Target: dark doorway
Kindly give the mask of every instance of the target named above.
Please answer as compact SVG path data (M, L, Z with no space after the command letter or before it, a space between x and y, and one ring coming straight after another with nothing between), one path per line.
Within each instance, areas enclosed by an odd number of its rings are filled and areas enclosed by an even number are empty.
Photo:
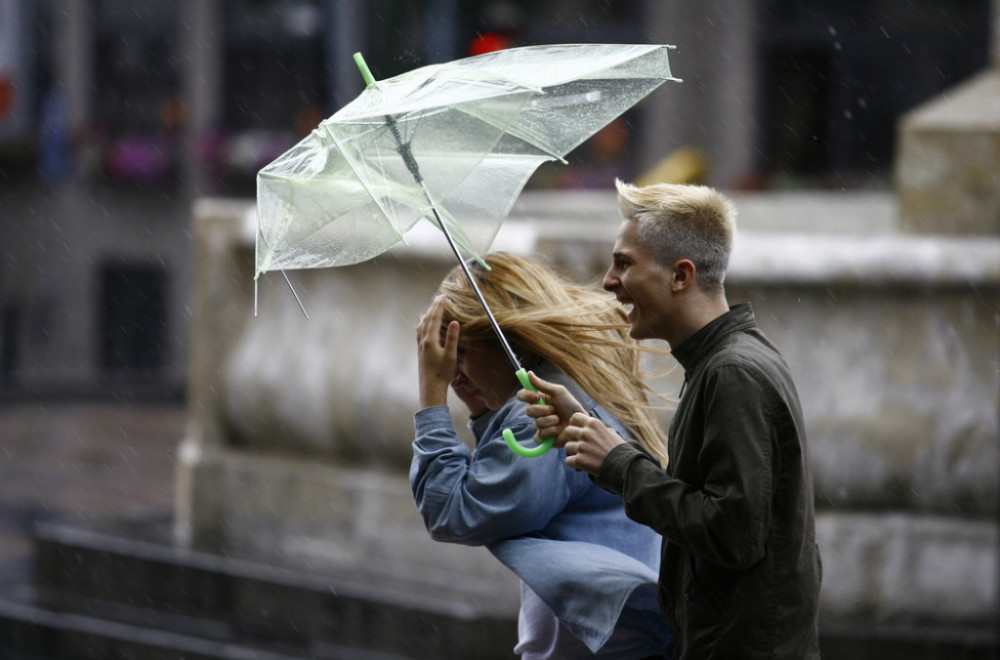
M99 289L100 349L100 364L103 369L116 372L154 371L161 370L166 365L167 309L167 290L168 278L164 267L155 265L107 264L101 268Z
M900 116L989 66L990 0L760 0L761 35L760 48L761 81L760 111L763 139L759 162L761 173L800 180L799 185L839 185L883 181L892 170L897 126Z
M18 341L20 322L20 309L13 304L0 304L0 384L10 379L18 367L18 354L19 348Z
M806 174L816 174L830 170L830 136L828 115L831 99L832 59L829 52L822 49L809 50L773 49L765 52L764 67L769 83L765 88L768 117L765 146L771 160L771 166L779 171Z

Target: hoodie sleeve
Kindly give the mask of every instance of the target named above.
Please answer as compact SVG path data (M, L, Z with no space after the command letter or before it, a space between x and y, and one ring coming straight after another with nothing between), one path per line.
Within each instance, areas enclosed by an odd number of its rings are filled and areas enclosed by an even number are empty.
M512 453L502 437L502 429L510 428L520 443L529 443L534 433L531 419L522 414L517 415L517 403L510 403L495 415L472 451L458 438L451 423L448 407L441 406L424 409L415 414L415 435L410 473L410 482L416 505L432 538L439 541L473 545L484 545L543 529L572 497L562 450L554 450L535 458L524 458Z

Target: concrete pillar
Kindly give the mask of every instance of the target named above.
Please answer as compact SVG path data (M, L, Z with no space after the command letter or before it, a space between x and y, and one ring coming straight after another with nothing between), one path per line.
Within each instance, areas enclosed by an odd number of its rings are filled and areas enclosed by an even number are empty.
M47 301L45 325L40 329L47 335L46 348L41 360L46 372L58 382L76 385L86 380L96 362L96 330L93 310L94 270L88 259L67 259L66 251L86 250L89 229L80 210L85 207L87 191L78 179L71 145L66 155L69 160L69 178L56 180L51 200L52 221L42 239L45 249L37 264L41 272L42 294ZM89 0L58 3L54 8L53 17L55 75L51 92L61 95L65 115L48 117L52 121L63 121L70 145L74 136L82 136L91 124L95 81L94 68L94 2Z
M30 129L30 112L34 105L35 86L27 83L34 78L34 58L28 55L38 46L37 40L29 28L35 12L27 3L6 2L0 4L0 140L22 135Z
M333 80L330 87L333 91L333 106L331 113L354 99L364 89L364 83L353 60L353 53L361 51L364 55L365 45L365 4L357 0L328 0L328 11L332 27L326 31L329 36L327 46L328 65L327 69Z
M992 65L994 69L1000 69L1000 0L993 0L992 5Z
M222 485L219 471L225 444L227 422L225 418L222 385L224 360L228 354L227 337L238 336L241 327L254 312L252 259L242 259L238 249L253 232L250 221L252 208L243 207L247 203L202 199L194 204L192 228L193 262L192 321L190 341L188 388L188 430L179 448L176 473L174 533L181 544L215 543L221 533Z
M448 61L466 56L457 42L458 18L458 9L456 0L432 0L428 9L427 21L428 41L426 47L428 61L432 63Z
M56 50L56 85L63 93L68 106L69 124L73 133L83 130L90 122L92 111L91 99L94 87L94 0L80 0L69 2L59 2L54 12L54 36L53 43Z
M222 3L218 0L181 0L181 32L179 54L181 62L181 83L187 110L184 143L184 161L182 165L184 190L191 199L211 190L198 156L200 142L219 126L223 61L224 25L222 19Z
M677 49L671 53L671 67L674 75L685 80L679 85L668 85L654 93L646 104L644 146L639 161L643 169L651 167L678 147L689 146L701 150L709 158L709 184L724 187L734 186L754 169L754 151L758 140L757 111L757 59L755 50L757 25L757 3L738 0L725 0L713 3L647 2L647 37L648 42L677 45Z

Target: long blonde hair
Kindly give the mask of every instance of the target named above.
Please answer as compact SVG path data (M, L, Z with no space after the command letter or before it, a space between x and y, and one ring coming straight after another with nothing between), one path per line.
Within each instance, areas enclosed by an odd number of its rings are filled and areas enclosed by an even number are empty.
M644 381L640 365L640 353L645 349L628 335L629 324L624 310L610 297L561 277L545 266L513 254L498 252L483 257L491 270L476 266L471 269L483 296L508 341L520 349L549 361L573 380L599 404L621 421L635 439L665 466L667 462L665 437L647 397L652 391ZM487 316L462 270L456 266L441 284L440 291L446 298L444 321L459 320L463 340L499 343Z

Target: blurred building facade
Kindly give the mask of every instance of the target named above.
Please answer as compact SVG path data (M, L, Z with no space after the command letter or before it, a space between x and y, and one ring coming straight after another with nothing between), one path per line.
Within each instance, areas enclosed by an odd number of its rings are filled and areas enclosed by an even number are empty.
M685 83L657 93L613 127L572 154L570 167L541 169L530 187L573 188L607 187L614 176L634 179L680 148L693 148L705 157L704 181L726 188L821 187L834 189L889 186L898 116L984 68L989 62L991 15L990 0L767 0L694 3L624 0L614 2L497 0L170 0L138 3L121 0L0 0L0 395L181 393L186 379L190 284L190 218L192 202L202 196L252 197L255 172L360 91L362 84L350 54L362 50L377 78L386 78L414 67L500 47L559 42L647 42L676 44L675 72Z

